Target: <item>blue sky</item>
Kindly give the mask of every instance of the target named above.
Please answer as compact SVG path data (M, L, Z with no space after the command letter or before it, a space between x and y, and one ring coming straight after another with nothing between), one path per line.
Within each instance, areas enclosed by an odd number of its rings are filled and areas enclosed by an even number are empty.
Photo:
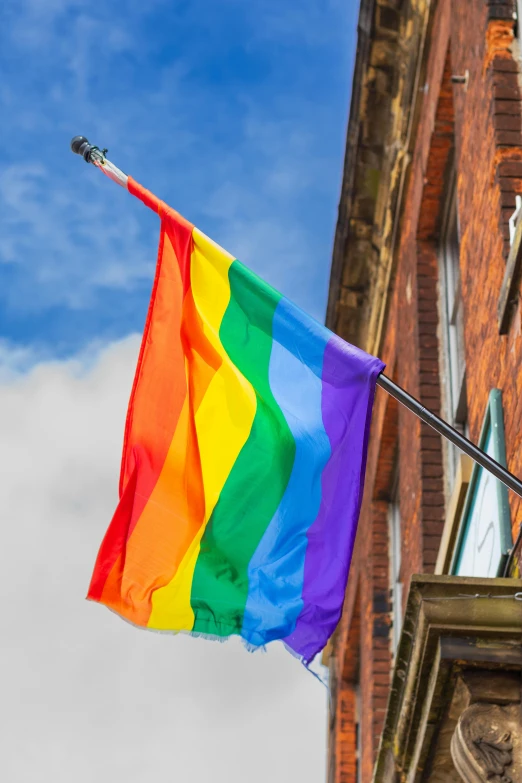
M68 150L71 136L82 133L99 146L106 146L114 163L153 191L319 320L324 316L334 225L339 192L354 47L357 6L345 0L146 0L118 0L94 4L81 0L5 0L2 7L0 110L3 143L0 152L0 345L14 357L62 358L142 330L152 279L158 233L158 218Z

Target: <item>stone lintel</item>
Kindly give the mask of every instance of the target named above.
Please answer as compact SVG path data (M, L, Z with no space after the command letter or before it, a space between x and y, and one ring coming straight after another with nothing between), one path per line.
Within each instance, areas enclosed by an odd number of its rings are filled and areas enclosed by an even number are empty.
M513 729L514 716L519 715L522 678L522 581L511 579L488 579L425 575L413 577L408 598L403 630L398 650L382 737L374 772L374 783L392 783L399 780L408 783L471 780L479 779L461 777L466 763L477 775L489 759L497 759L495 769L505 760L505 776L483 778L498 783L522 783L522 765L519 770L522 735L522 720L518 730ZM491 718L490 733L483 728L488 714ZM461 765L459 772L455 766L453 752ZM470 739L474 730L478 746Z

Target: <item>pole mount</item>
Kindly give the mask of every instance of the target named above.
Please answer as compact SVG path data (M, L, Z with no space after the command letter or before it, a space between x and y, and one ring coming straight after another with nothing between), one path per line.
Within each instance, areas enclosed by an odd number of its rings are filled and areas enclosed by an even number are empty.
M106 156L108 151L107 149L103 149L91 144L85 136L78 135L72 138L70 143L70 147L73 153L82 156L86 163L92 164L115 182L126 189L128 189L128 176L108 160Z

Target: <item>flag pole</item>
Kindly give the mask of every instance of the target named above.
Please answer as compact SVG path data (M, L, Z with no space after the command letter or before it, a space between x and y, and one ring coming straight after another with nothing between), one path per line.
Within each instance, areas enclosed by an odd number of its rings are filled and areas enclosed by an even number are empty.
M427 409L416 399L382 373L377 378L377 384L404 406L414 413L423 421L473 459L478 464L497 478L522 498L522 482L489 455L439 417Z
M491 457L443 420L427 409L416 399L381 373L376 381L380 387L432 428L455 445L482 467L502 482L522 498L522 482ZM128 188L128 176L109 161L106 157L107 150L90 144L84 136L75 136L71 141L71 150L75 153L81 155L87 163L91 163L101 170L112 180L126 189Z

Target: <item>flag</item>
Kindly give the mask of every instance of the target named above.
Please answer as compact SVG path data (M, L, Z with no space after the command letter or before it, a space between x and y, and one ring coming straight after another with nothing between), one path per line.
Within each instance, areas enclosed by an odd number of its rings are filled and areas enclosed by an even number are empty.
M132 623L146 628L216 637L241 636L252 649L278 638L307 665L326 644L340 617L362 496L368 435L376 380L384 363L341 340L290 302L161 201L130 178L127 188L160 216L161 226L156 273L126 422L120 481L120 500L98 554L88 597L111 608Z

